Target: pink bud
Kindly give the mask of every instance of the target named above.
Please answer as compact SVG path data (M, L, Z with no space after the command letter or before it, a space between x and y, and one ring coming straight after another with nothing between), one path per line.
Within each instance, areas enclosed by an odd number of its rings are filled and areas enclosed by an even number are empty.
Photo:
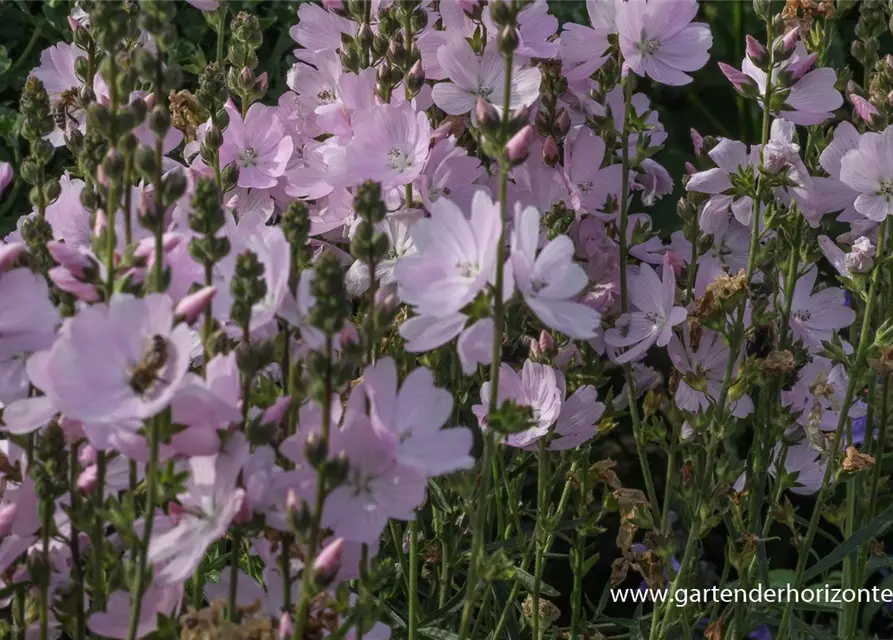
M203 312L208 308L216 294L217 289L212 284L182 298L176 305L175 315L182 317L187 324L191 324L196 321Z
M525 161L529 154L529 148L533 138L534 130L531 125L525 125L522 129L513 136L508 142L505 147L505 152L508 159L514 165L520 164Z
M796 26L783 36L781 45L782 45L781 51L782 55L789 56L795 49L799 36L799 26Z
M483 129L492 129L499 125L500 120L499 115L494 106L481 97L479 97L475 106L475 118L479 127Z
M555 343L553 338L550 333L543 329L539 335L538 344L542 352L548 354L554 351L555 347Z
M0 507L0 537L5 536L10 532L16 520L18 506L14 503L10 503Z
M4 244L0 243L0 270L4 270L10 267L15 261L21 253L25 250L26 246L24 242L12 242L8 244Z
M807 56L789 65L785 71L789 74L792 81L798 80L811 70L817 59L817 53L812 53Z
M14 179L14 168L10 163L0 162L0 196L6 188Z
M871 124L875 115L879 113L877 109L866 99L856 94L851 94L849 97L854 107L856 114L867 123Z
M553 137L551 135L547 137L542 149L542 159L545 164L550 167L555 167L559 159L559 151L556 143Z
M746 43L746 54L757 66L766 61L768 57L768 51L764 45L748 34L745 39Z
M268 88L269 81L267 72L263 72L257 79L255 83L255 89L259 91L266 92Z
M286 612L283 612L280 618L278 626L278 632L279 640L286 640L292 636L292 623L290 615Z
M343 11L345 7L343 0L322 0L323 7L330 11Z
M690 162L685 162L684 166L685 170L688 175L693 175L693 174L698 172L697 168Z
M85 445L80 451L78 457L79 463L84 466L94 463L96 460L97 453L95 449L90 445Z
M725 76L732 84L735 89L740 92L751 91L757 86L754 80L741 71L723 62L719 62L718 65Z
M330 583L341 568L345 545L343 538L337 538L326 546L318 555L314 563L314 572L318 581L322 584L326 584Z
M100 235L102 231L107 225L107 217L105 212L101 209L96 211L93 230L93 235L96 236Z
M77 279L67 268L59 266L51 268L48 272L49 277L54 284L62 290L73 295L84 302L93 303L100 300L99 294L95 286Z
M261 422L265 424L270 424L279 425L285 417L291 404L291 396L282 396L277 399L272 406L265 410L262 417Z
M243 497L239 505L239 507L233 519L233 524L246 524L252 519L253 511L249 500Z
M349 322L344 325L339 334L340 341L342 345L350 343L359 343L360 339L356 326Z
M288 491L286 501L286 510L290 513L294 514L298 512L301 506L301 502L294 490L290 488Z
M76 482L77 489L84 493L91 493L96 488L97 484L98 472L97 465L94 464L89 466L80 473Z
M54 240L47 243L47 248L52 258L60 265L64 267L68 270L76 277L81 278L85 277L85 270L93 266L93 263L89 257L71 245Z
M690 134L695 154L698 158L702 155L703 149L703 138L699 132L695 129L691 127Z
M540 359L542 355L542 351L537 340L533 338L530 339L529 354L529 358L536 361Z
M81 24L78 20L73 17L69 15L67 18L68 24L72 31L76 31L77 29L82 28Z

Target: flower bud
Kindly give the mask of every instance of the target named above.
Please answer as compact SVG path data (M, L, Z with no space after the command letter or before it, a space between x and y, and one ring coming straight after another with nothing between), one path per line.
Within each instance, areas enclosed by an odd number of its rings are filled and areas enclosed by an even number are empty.
M511 19L511 12L508 6L504 0L497 0L490 3L490 16L494 24L498 26L506 25Z
M102 169L105 175L106 179L115 184L119 183L122 179L125 166L124 160L121 154L115 148L111 148L107 152L102 164Z
M530 339L529 353L529 357L531 360L538 361L542 356L542 350L537 340L533 338Z
M88 303L98 302L100 298L99 294L95 286L89 283L83 282L75 277L67 268L59 266L49 269L47 274L55 286L59 289L74 296L78 299Z
M13 167L10 163L0 162L0 196L8 185L13 182L15 175Z
M506 26L499 35L497 39L497 42L499 50L504 56L510 56L517 48L520 42L520 36L518 30L514 27L510 26Z
M793 53L799 38L799 26L796 26L786 33L781 40L778 52L783 59L787 59Z
M88 467L79 474L76 483L78 490L84 493L90 493L95 490L97 484L98 472L97 465L93 464Z
M260 421L264 424L280 425L284 419L291 405L291 396L282 396L277 399L272 406L265 410Z
M500 118L496 108L482 97L478 97L475 109L475 117L478 127L485 132L491 132L496 130L500 124Z
M328 456L328 443L318 432L312 432L307 437L305 443L305 457L312 466L317 470L323 464Z
M322 589L326 588L334 579L341 567L345 546L343 538L339 538L329 543L318 555L314 563L314 574L318 587Z
M555 343L553 338L550 333L545 330L542 330L538 339L538 345L542 353L549 354L553 352L555 348Z
M369 24L364 22L360 27L357 33L356 39L362 49L366 49L370 48L374 39L374 34Z
M165 206L171 205L184 194L188 186L188 181L186 175L182 170L176 169L167 174L163 179L162 188L163 199Z
M542 159L545 164L550 167L555 167L559 159L559 151L556 143L553 137L551 135L547 137L542 149Z
M292 636L292 624L291 617L288 612L283 612L280 617L280 618L277 630L279 640L286 640ZM325 5L326 0L323 1ZM330 3L333 0L329 0Z
M556 127L558 135L562 138L566 136L569 131L571 124L570 117L566 109L562 108L558 117L556 120Z
M817 58L817 53L812 53L787 67L781 75L786 76L782 78L783 84L791 84L801 78L813 68Z
M755 81L741 71L727 64L720 62L718 64L722 72L725 76L732 84L736 91L743 96L747 98L755 98L758 94L758 87Z
M78 460L81 465L87 466L95 462L97 457L97 453L94 447L90 445L85 445L80 449L78 456Z
M229 164L221 171L222 191L226 192L232 189L237 185L239 177L239 169L237 165L233 164Z
M745 39L746 43L746 54L754 64L756 66L761 69L765 70L769 60L769 53L765 46L750 35L748 34Z
M216 294L217 288L212 285L200 289L193 293L183 297L176 305L175 315L183 320L187 324L191 324L196 321L203 312L208 308Z
M154 151L144 144L137 147L134 157L136 169L147 182L154 180L157 165Z
M849 98L853 104L854 110L858 116L868 124L873 124L875 117L879 115L879 112L873 104L864 98L856 94L850 94Z
M527 125L513 136L505 146L505 152L509 162L515 165L523 163L527 158L529 154L529 148L533 137L534 131L532 126Z
M698 157L701 157L703 153L703 146L704 140L700 133L695 129L691 127L690 133L695 155Z
M405 77L405 81L412 97L418 94L425 82L425 76L421 60L418 60L412 67L409 72Z

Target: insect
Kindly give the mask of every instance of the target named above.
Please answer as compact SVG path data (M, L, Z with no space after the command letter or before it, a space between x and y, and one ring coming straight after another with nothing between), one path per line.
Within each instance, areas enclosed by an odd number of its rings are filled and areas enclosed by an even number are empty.
M130 372L129 386L138 394L145 394L156 381L164 381L157 375L167 362L169 354L167 341L161 336L156 334L151 337L149 346L144 353L142 359Z
M78 125L78 121L71 112L77 107L77 93L75 89L69 89L62 92L53 109L53 116L56 126L66 132L69 122L73 122L76 128Z

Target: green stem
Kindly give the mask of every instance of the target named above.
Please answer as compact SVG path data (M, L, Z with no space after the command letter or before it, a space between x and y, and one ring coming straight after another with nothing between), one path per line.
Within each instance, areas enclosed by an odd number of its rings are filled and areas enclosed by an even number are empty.
M83 640L85 632L84 625L83 590L83 569L81 565L80 544L80 532L77 526L75 517L71 517L70 522L70 534L69 543L71 555L74 595L75 617L75 640ZM69 487L72 515L80 513L80 492L77 487L78 469L78 452L79 446L77 442L71 444L69 462Z
M49 548L50 530L54 510L54 506L51 500L44 499L41 504L42 518L41 534L42 538L42 552L44 565L40 579L39 610L40 640L48 640L49 618L49 605L50 559Z
M148 549L152 534L157 496L157 470L159 454L159 444L163 418L160 415L152 418L149 437L150 443L150 458L146 474L147 492L143 534L138 551L138 568L136 578L136 583L131 590L131 611L128 640L136 640L141 613L141 600L149 583L147 579L147 563Z
M418 606L418 574L419 572L418 561L419 550L418 545L418 520L414 519L409 524L410 547L409 558L409 578L410 582L409 593L408 634L408 640L417 640L419 615Z
M874 337L871 332L871 321L880 278L880 268L884 261L885 255L884 250L887 220L879 224L876 257L871 279L871 283L862 322L858 345L843 402L841 406L839 419L830 450L830 454L820 490L815 503L805 538L800 543L797 567L792 585L796 589L800 587L811 547L818 527L824 505L831 492L831 480L838 467L842 437L849 418L849 411L864 368L866 352ZM779 628L779 637L785 637L789 629L793 607L793 599L785 603Z
M221 2L217 12L217 23L216 58L216 63L222 68L224 60L224 53L225 31L226 26L225 21L227 10L227 6L226 2Z
M538 445L537 504L537 514L534 537L536 544L533 595L533 614L532 632L534 640L540 640L540 595L544 558L543 547L545 535L544 531L545 525L544 518L546 507L546 480L548 460L546 456L545 439L540 437Z
M325 465L321 465L318 472L316 498L304 562L304 572L302 576L302 591L293 631L293 640L303 640L308 619L311 600L315 595L314 591L315 583L313 566L318 550L321 531L321 520L326 494ZM328 443L330 439L333 381L333 361L332 335L327 335L325 339L325 366L322 405L322 417L320 437L322 442Z

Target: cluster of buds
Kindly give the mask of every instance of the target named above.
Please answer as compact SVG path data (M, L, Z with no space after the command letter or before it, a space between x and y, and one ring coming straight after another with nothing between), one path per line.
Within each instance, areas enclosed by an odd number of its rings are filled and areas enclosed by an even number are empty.
M263 43L263 34L256 16L243 11L235 16L231 23L231 37L227 60L232 65L227 72L227 84L230 90L241 98L244 113L253 102L261 99L266 93L268 86L268 79L266 71L257 76L254 72L258 65L257 51Z
M42 218L44 214L46 206L57 199L61 191L59 180L45 177L45 168L54 154L53 145L43 138L52 131L54 124L47 92L42 82L31 75L26 82L20 102L20 109L22 116L21 134L30 143L30 152L21 164L21 175L23 180L32 186L29 196L31 203L37 208Z
M427 20L427 15L420 2L412 1L398 4L385 14L381 22L378 36L371 38L371 30L365 31L362 26L356 39L342 38L342 61L348 69L363 66L357 61L367 54L366 61L380 59L377 69L377 91L384 101L388 102L393 91L402 81L407 97L411 99L416 96L424 84L425 76L422 66L420 53L412 35L425 27Z
M547 61L542 64L541 104L535 119L536 132L545 138L542 150L543 162L550 167L556 166L560 158L560 149L571 125L570 118L566 110L558 105L558 101L566 93L568 85L567 78L562 75L560 62L555 61Z
M851 54L866 68L872 67L877 59L880 48L879 38L884 34L888 26L886 11L887 2L883 0L865 0L860 3L858 20L855 29L856 40L851 44Z

